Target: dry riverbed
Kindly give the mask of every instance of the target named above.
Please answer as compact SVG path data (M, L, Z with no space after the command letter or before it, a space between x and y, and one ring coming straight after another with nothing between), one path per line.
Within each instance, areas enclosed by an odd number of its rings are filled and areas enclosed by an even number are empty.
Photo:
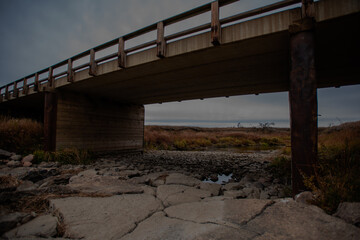
M60 165L56 163L43 163L29 167L24 167L19 160L10 160L3 157L0 166L0 212L0 233L3 239L171 239L335 239L356 239L360 234L359 228L339 218L325 214L321 209L287 198L288 188L281 180L273 177L268 168L269 162L279 152L273 151L262 151L253 153L203 152L150 151L140 155L112 155L100 157L93 165ZM225 175L227 182L219 183Z

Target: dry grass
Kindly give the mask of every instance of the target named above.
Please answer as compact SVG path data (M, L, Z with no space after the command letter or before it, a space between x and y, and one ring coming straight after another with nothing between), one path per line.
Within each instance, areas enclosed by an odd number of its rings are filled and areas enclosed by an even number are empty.
M36 149L42 148L43 138L43 128L42 124L36 121L29 119L17 119L4 116L0 116L0 148L9 151L11 151L22 154L30 153Z
M255 128L208 128L186 127L151 126L145 126L145 145L146 149L184 150L202 150L208 148L242 147L257 146L268 147L286 145L290 143L289 130L285 129L277 129L276 131L272 129L266 129L266 130Z

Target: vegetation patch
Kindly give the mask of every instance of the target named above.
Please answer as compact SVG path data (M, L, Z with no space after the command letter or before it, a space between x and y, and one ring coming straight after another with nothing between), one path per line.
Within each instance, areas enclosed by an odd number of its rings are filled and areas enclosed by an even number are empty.
M38 150L34 151L34 158L33 162L35 163L48 162L58 162L62 164L84 165L90 164L94 162L94 158L92 153L86 150L82 150L74 148L68 148L54 152L49 152L41 150Z
M315 176L305 176L305 185L317 194L314 203L330 214L334 213L341 202L360 202L360 148L359 144L350 146L347 142L344 146L321 147L319 151L318 165L315 169Z
M43 149L43 125L35 120L27 119L18 119L4 116L0 116L0 148L11 152L15 152L19 154L27 154L32 152L37 149Z

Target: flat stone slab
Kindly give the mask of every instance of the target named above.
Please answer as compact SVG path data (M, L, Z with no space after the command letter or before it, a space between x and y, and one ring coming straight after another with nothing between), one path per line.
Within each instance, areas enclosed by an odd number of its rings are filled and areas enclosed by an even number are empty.
M265 208L274 203L268 200L246 199L232 199L230 200L189 203L188 203L170 207L164 210L166 214L170 217L200 223L213 223L234 228L238 228L244 225L249 221L264 211Z
M75 197L60 199L55 199L50 201L50 206L53 212L57 213L61 216L66 229L64 237L77 239L82 238L91 240L106 239L119 239L135 228L138 222L140 222L147 218L155 212L163 209L161 202L153 196L145 194L135 194L133 195L127 195L115 196L103 198Z
M352 240L359 239L360 233L360 229L342 220L324 213L319 207L297 203L291 199L286 200L280 200L275 204L265 209L263 213L246 224L248 230L258 233L259 235L255 240L266 239L293 239L326 240L336 240L340 239L345 240L350 239Z
M144 191L140 185L128 183L128 182L121 180L117 177L111 176L104 176L96 175L97 172L90 170L79 173L78 175L71 177L68 185L71 189L87 193L110 194L114 195L121 194L130 194L143 193Z
M4 234L5 239L6 238L11 239L22 237L30 237L28 236L37 237L51 237L56 235L57 233L57 227L58 221L56 217L49 215L43 215L45 216L40 216L27 223L20 226Z
M166 184L184 185L187 186L196 186L200 184L201 184L201 182L200 180L193 177L189 176L179 173L172 173L167 176L166 179Z
M135 230L124 237L120 240L149 240L147 239L156 240L202 240L215 239L222 240L235 239L242 240L255 238L256 234L255 234L243 229L236 229L211 223L202 224L194 222L168 217L162 212L158 212L143 222L141 222Z
M193 202L197 202L203 199L212 195L210 191L208 191L187 186L183 185L162 185L157 188L157 197L162 201L165 206L169 206L184 203Z

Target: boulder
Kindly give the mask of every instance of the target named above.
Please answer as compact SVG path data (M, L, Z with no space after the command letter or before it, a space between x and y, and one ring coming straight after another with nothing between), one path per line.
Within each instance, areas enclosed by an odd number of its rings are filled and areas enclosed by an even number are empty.
M306 204L311 204L311 200L312 201L314 200L314 196L311 192L307 191L303 192L302 192L296 195L295 198L294 198L296 202Z
M76 197L50 200L50 207L53 212L57 212L62 216L66 229L64 237L78 239L82 238L90 240L107 239L119 239L136 228L137 224L150 216L157 211L161 211L163 207L160 201L153 196L145 194L133 194L131 195L125 195L102 198Z
M22 166L21 162L20 161L10 160L7 164L8 167L14 168Z
M339 204L337 211L334 215L335 216L340 218L351 224L353 224L359 227L360 227L360 202L344 202Z
M16 161L20 161L22 157L21 155L12 155L10 158L10 160Z
M40 216L27 223L16 228L4 234L5 238L10 238L10 239L14 238L23 237L29 237L29 236L46 238L55 236L57 233L57 226L58 222L57 218L51 215L43 215L45 216Z
M220 192L221 186L221 185L213 183L206 183L202 182L201 184L200 182L199 188L203 190L208 191L211 193L211 196L218 196Z
M4 233L14 228L19 224L24 223L23 219L31 217L31 214L18 212L15 212L13 213L6 214L2 213L0 215L0 236Z
M38 186L39 185L32 183L34 182L28 181L22 181L22 183L18 186L16 190L19 192L24 191L31 191L35 190Z
M33 154L30 154L26 156L20 161L24 164L26 162L30 162L31 164L32 160L33 162L34 156Z
M0 158L9 159L13 154L7 151L0 149Z

